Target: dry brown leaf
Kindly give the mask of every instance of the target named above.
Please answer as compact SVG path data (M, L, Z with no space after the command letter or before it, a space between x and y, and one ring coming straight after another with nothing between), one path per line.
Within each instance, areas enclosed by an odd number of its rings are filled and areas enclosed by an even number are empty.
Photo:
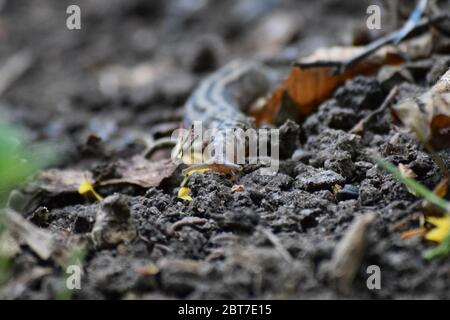
M402 122L405 126L422 135L424 139L437 149L442 149L450 146L450 68L443 77L428 91L416 99L408 99L400 103L392 108L394 116Z
M445 213L442 209L434 205L425 199L423 202L423 206L424 212L426 216L439 216ZM437 196L441 198L444 198L447 194L449 185L449 181L448 179L444 179L433 189L433 193Z
M375 73L383 65L398 65L405 61L401 53L407 53L408 57L412 60L429 56L432 48L432 38L430 34L425 35L404 42L398 48L391 46L385 46L364 59L351 65L342 74L334 74L336 66L349 60L364 51L365 47L335 47L319 49L311 55L298 61L297 66L292 67L286 79L265 99L265 103L259 103L258 107L251 111L251 115L255 118L258 125L266 123L273 124L283 120L283 113L287 113L290 117L294 117L301 121L315 110L318 105L329 97L337 87L341 85L347 80L359 75L367 75Z
M314 111L317 106L323 101L329 97L336 88L347 80L357 75L371 74L384 64L397 64L403 61L401 57L397 54L397 50L392 47L386 47L380 50L372 56L358 63L351 67L343 73L338 75L333 74L334 68L333 63L343 62L349 59L363 50L363 47L334 47L320 49L310 56L300 60L302 68L296 66L292 68L288 76L278 88L268 97L264 106L252 114L256 119L257 124L268 123L275 123L278 114L281 108L295 109L297 114L296 116L301 120Z
M126 184L136 185L145 188L155 187L159 186L164 179L171 177L177 168L177 165L169 159L166 159L158 161L150 161L139 155L128 160L121 160L116 164L115 173L117 174L118 178L109 179L98 182L98 185L103 186L109 185Z
M42 190L52 194L71 193L77 193L79 187L83 182L84 178L91 180L92 178L92 173L88 171L74 170L69 170L49 169L51 170L44 171L38 174L36 181L38 188Z
M42 260L47 260L61 250L62 246L59 242L57 242L53 234L48 231L37 227L17 213L11 210L6 210L7 223L11 234L16 241L24 241Z

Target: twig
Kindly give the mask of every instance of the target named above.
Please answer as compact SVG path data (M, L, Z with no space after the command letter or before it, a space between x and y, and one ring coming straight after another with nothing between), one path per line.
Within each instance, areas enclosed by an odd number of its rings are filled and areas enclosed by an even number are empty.
M203 218L195 217L186 217L174 223L169 227L168 232L168 233L172 235L175 234L176 230L177 230L185 226L198 225L206 223L208 220Z
M3 67L1 67L0 72L0 96L2 96L13 84L16 81L32 66L34 60L32 54L28 51L22 51L17 53L7 60Z
M37 227L25 219L18 213L10 209L3 209L6 215L7 223L12 235L19 240L23 240L41 259L46 260L53 256L60 248L53 235L47 231Z
M422 215L421 213L417 213L416 211L416 213L409 215L396 222L394 225L389 228L389 231L393 233L393 232L397 232L401 229L408 225L408 223L409 223L415 220L419 220Z
M342 63L337 71L338 74L341 74L351 66L359 62L379 49L389 44L397 45L406 38L410 34L428 26L450 18L450 15L446 14L442 14L429 19L428 18L424 18L414 24L410 23L411 18L401 29L395 32L389 34L374 41L365 47L364 50L353 57Z
M266 229L260 229L261 231L267 238L272 244L285 261L289 263L292 263L293 259L289 252L284 248L280 241L270 230Z
M348 292L359 268L363 259L367 242L366 234L369 227L374 221L376 217L375 213L371 212L361 216L357 217L353 223L351 224L343 238L340 241L336 247L329 266L329 273L330 277L335 283L338 289L344 292Z
M292 65L294 66L303 69L313 68L317 68L326 67L339 69L342 65L342 62L336 61L318 61L314 62L296 62Z
M402 232L400 236L402 240L410 239L411 238L423 235L427 233L427 229L424 227L421 227L417 228L403 232Z
M404 25L399 31L395 33L395 37L393 41L393 45L398 45L405 37L411 33L419 22L425 11L428 5L428 0L420 0L416 7L410 16L408 20Z
M362 133L366 125L376 117L381 114L385 112L386 110L393 102L398 93L398 87L396 86L392 88L390 92L380 107L375 110L359 121L349 132L355 134Z

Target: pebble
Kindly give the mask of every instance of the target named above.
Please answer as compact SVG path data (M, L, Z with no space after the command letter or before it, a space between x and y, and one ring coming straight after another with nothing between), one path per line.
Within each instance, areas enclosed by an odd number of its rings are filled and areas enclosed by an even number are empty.
M357 199L359 196L359 188L355 186L347 184L343 186L343 188L336 193L336 197L337 201L344 201L348 200Z

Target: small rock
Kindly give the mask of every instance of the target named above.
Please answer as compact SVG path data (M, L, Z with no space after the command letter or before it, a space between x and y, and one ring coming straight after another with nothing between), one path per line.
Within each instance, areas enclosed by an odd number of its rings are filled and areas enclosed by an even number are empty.
M295 184L297 188L308 191L315 191L327 189L331 189L332 186L336 184L342 184L346 181L341 175L331 170L325 170L317 169L309 165L299 164L296 168L297 175Z
M134 239L137 235L135 227L132 221L129 208L126 197L118 194L116 194L106 198L103 202L101 207L97 213L95 223L92 232L93 239L96 245L100 247L110 247L118 244L121 242L128 242Z
M345 186L336 193L336 200L339 201L344 201L348 200L357 199L359 196L359 189L357 186L346 184Z

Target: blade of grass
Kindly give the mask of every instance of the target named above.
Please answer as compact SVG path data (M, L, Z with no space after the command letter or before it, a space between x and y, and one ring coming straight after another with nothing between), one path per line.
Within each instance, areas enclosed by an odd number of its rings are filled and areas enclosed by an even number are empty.
M23 144L24 138L20 131L10 126L0 123L0 207L3 206L10 190L14 188L32 174L45 165L49 164L53 160L52 151L46 146L41 144L33 146Z
M380 166L390 173L397 179L402 183L422 197L431 203L441 208L447 212L450 212L450 203L439 197L426 187L420 183L415 180L411 178L404 177L399 170L392 164L380 158L375 159Z
M34 148L23 143L25 141L24 137L20 131L6 124L0 123L0 235L7 231L6 217L3 208L10 191L43 166L50 163L53 158L51 150L47 146L39 145ZM0 256L0 295L2 289L9 279L11 264L11 257Z
M428 201L439 207L443 209L450 214L450 203L439 197L427 188L418 182L413 179L405 177L400 172L395 166L388 162L382 159L376 159L377 163L401 182L409 188L411 189ZM424 253L423 257L428 260L435 259L433 258L446 256L450 254L450 234L448 234L439 246Z
M423 133L418 127L413 126L412 129L421 143L422 143L440 169L445 178L450 178L450 175L447 167L445 163L438 153L436 152L429 142L428 142Z
M433 259L437 257L441 257L446 256L450 254L450 233L442 242L439 246L424 253L424 255L423 255L425 259L429 260Z

